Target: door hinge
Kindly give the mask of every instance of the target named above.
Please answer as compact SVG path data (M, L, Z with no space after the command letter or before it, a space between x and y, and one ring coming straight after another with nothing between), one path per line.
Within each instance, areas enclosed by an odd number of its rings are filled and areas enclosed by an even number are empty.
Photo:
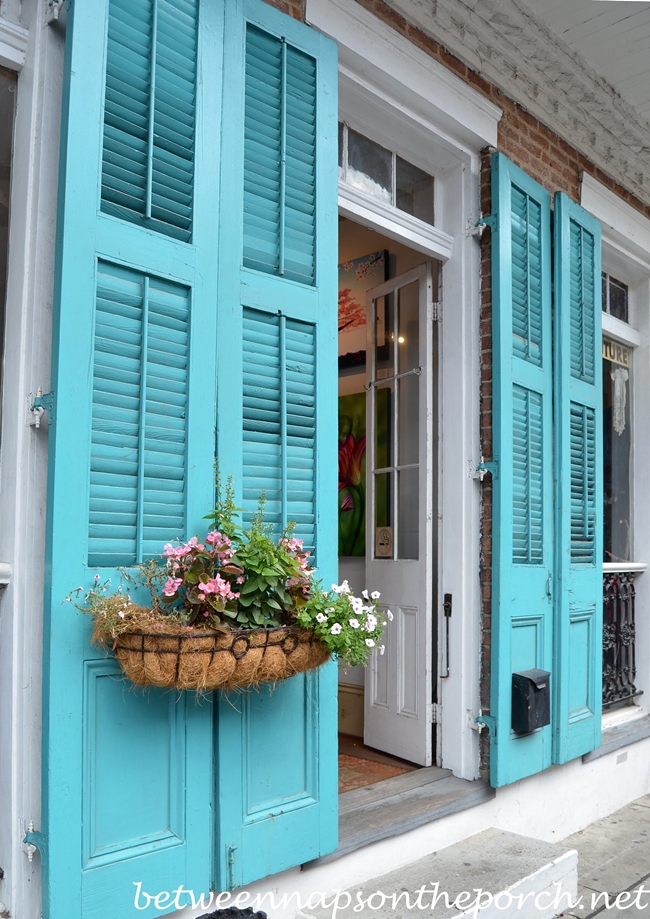
M429 706L429 723L434 724L440 724L442 716L442 704L437 702L432 702Z
M495 716L481 714L477 716L475 720L478 726L479 732L484 727L488 727L489 736L492 738L496 738L496 720Z
M481 456L481 460L474 470L471 474L471 477L478 479L481 483L489 472L493 480L498 479L498 460L494 459L489 461L484 460L483 456Z
M49 425L53 423L55 414L54 407L54 392L45 393L45 395L39 387L29 411L28 423L39 429L43 414L47 412Z
M485 216L481 215L476 223L472 226L470 221L468 224L465 234L467 238L475 236L481 238L483 232L488 227L492 230L496 230L496 220L495 216Z
M432 321L441 321L442 305L442 301L432 301Z
M45 0L45 24L48 25L55 22L59 19L60 12L63 6L63 0Z
M45 835L39 831L35 830L33 821L31 819L28 825L27 832L23 840L24 850L27 855L29 863L33 861L34 854L37 850L40 854L41 868L47 868L47 839Z

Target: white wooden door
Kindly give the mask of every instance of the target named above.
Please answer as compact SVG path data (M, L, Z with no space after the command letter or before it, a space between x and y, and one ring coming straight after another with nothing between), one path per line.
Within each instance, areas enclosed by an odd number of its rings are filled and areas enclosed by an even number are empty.
M381 607L391 610L394 617L384 632L385 654L374 653L366 673L364 743L423 766L432 764L433 592L434 461L433 346L433 290L431 266L428 262L367 292L367 439L368 485L366 565L367 585L381 592Z

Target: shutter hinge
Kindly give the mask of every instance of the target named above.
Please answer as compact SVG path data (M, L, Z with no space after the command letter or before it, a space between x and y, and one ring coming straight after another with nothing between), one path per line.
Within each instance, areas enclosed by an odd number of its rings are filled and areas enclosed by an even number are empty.
M54 391L44 394L40 388L39 388L29 411L30 415L28 423L39 429L43 414L47 412L49 425L54 423Z
M469 222L465 235L467 238L475 236L481 237L484 230L488 227L494 231L496 228L496 216L485 216L481 215L478 220L473 226Z
M485 461L482 455L481 460L474 471L471 475L472 478L477 478L482 482L486 474L490 473L493 480L498 479L498 460L494 459L490 461Z
M484 727L488 727L488 733L491 738L496 738L496 720L495 716L480 714L482 715L477 716L475 720L478 726L479 732Z
M35 830L33 821L29 820L28 831L23 839L24 849L27 855L29 863L33 861L34 853L38 850L40 855L41 867L43 869L47 867L47 853L48 849L46 836L41 832Z

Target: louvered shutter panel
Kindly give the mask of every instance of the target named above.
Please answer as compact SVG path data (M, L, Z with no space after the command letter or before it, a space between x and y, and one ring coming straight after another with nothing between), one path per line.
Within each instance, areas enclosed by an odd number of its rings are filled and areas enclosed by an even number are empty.
M151 917L175 908L163 900L159 908L145 897L180 885L198 892L210 889L213 780L211 707L155 689L144 692L122 682L115 659L89 643L90 621L62 601L72 588L90 588L96 573L119 584L119 568L159 553L165 541L202 530L205 510L212 505L216 386L215 382L217 205L220 155L218 132L198 137L198 126L219 115L222 23L218 4L186 0L99 0L71 5L67 23L52 387L56 394L55 420L50 428L45 617L44 789L43 826L50 855L44 867L44 915L50 919L92 919L131 915L140 883L139 915Z
M600 744L602 701L602 619L603 596L602 575L602 516L603 512L602 455L601 266L601 231L599 222L562 193L556 193L554 204L555 375L555 462L557 490L557 523L556 556L558 592L556 597L554 691L555 711L553 761L560 764L594 749Z
M262 3L233 1L227 4L224 106L223 205L227 217L221 224L218 356L218 450L221 469L233 472L246 519L254 515L261 492L266 494L268 521L277 535L290 520L296 523L295 533L318 560L319 574L329 586L336 577L336 446L337 440L336 379L337 146L337 67L335 43ZM269 690L219 701L217 720L219 887L239 886L318 857L337 847L337 758L336 666L328 665L313 674L297 676Z
M550 195L500 153L492 157L492 207L494 219L492 233L493 359L493 450L498 470L493 477L493 575L490 713L497 728L491 735L491 785L502 786L547 768L551 762L551 726L524 735L512 731L512 673L531 669L552 670L553 611L551 602L553 579L552 351L551 341Z

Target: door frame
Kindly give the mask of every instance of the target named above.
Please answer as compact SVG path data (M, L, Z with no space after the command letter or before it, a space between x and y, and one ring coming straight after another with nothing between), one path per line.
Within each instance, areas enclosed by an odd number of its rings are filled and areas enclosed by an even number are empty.
M413 219L392 209L388 228L386 209L367 199L356 200L339 185L339 213L390 236L444 263L439 333L439 396L440 476L437 622L443 624L443 595L453 594L453 613L449 621L449 678L442 678L447 665L443 640L440 644L436 718L442 722L436 761L460 777L473 779L479 776L479 734L475 720L481 710L481 649L484 606L480 586L480 483L475 470L480 461L480 374L481 370L480 247L474 229L480 215L480 150L497 144L497 125L503 111L361 6L340 0L306 0L306 22L337 40L339 51L339 118L387 147L391 145L408 160L433 174L436 180L436 227L443 235L411 238L403 231ZM484 687L489 684L489 662L482 675Z

